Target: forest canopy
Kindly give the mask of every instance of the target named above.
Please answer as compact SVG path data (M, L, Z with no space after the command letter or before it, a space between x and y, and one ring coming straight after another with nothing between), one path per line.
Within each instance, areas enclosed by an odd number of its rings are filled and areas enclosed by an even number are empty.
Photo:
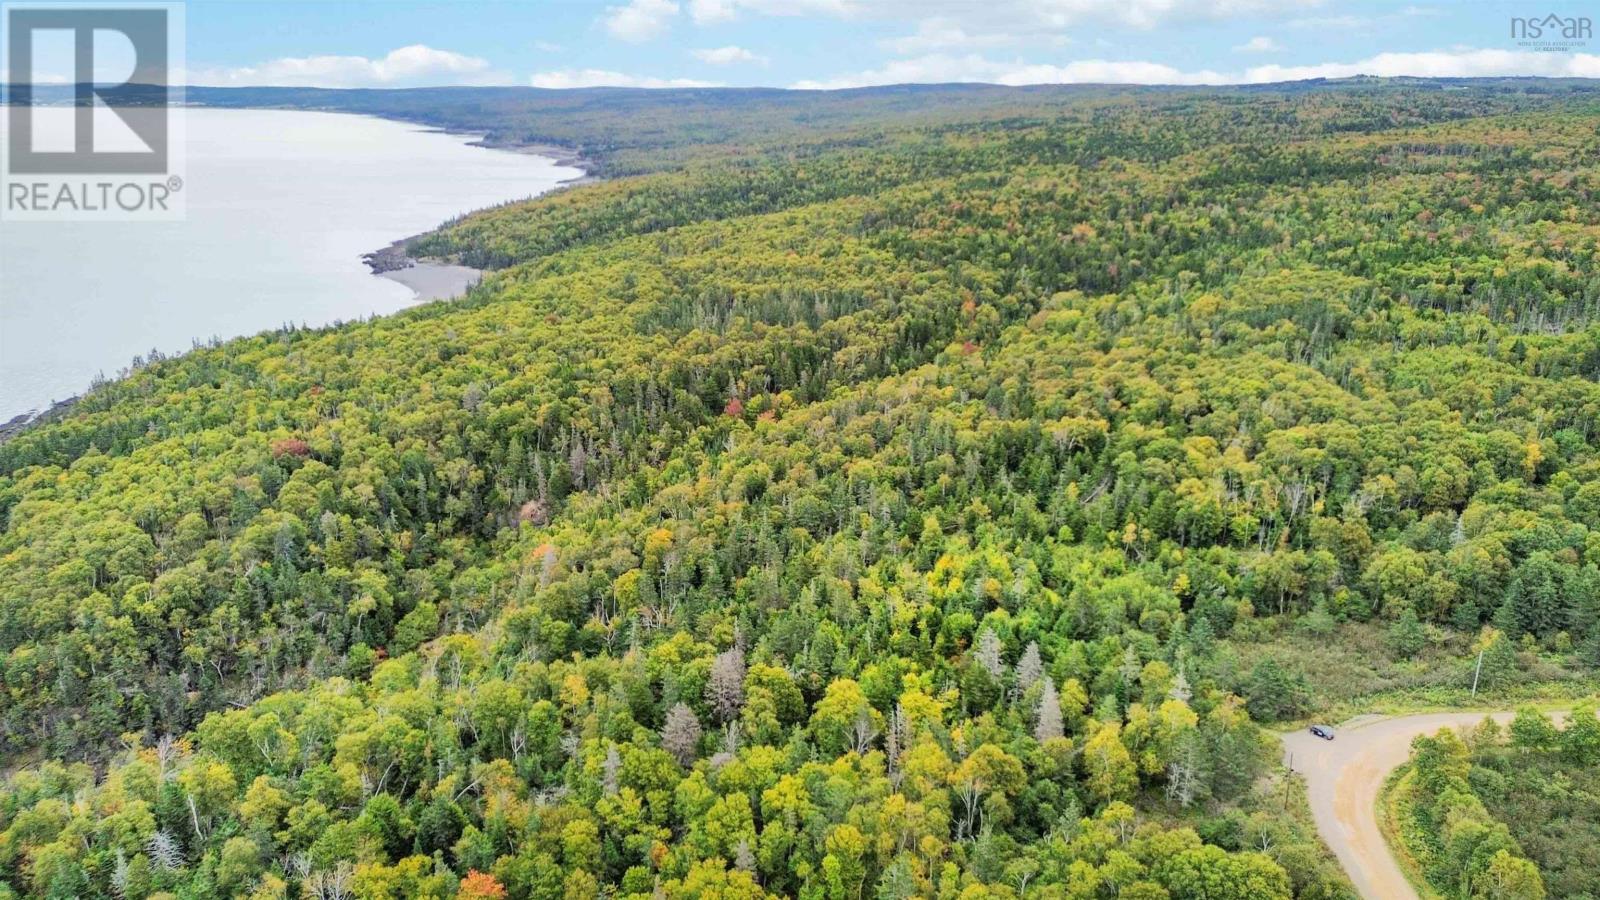
M1586 82L1358 82L1248 89L1008 89L962 86L825 94L459 91L214 93L200 102L301 105L373 112L578 148L610 178L464 218L411 247L493 270L467 297L365 322L265 333L138 365L0 447L0 897L344 897L1269 898L1350 896L1348 883L1266 778L1275 747L1259 723L1298 720L1329 701L1317 670L1255 649L1284 634L1385 636L1350 652L1399 665L1482 649L1486 689L1538 674L1588 678L1600 662L1600 204L1600 111Z
M1449 729L1414 740L1410 766L1394 787L1397 830L1424 877L1446 897L1516 897L1537 900L1546 896L1583 900L1596 896L1595 867L1600 849L1600 800L1596 790L1600 767L1600 725L1592 703L1552 716L1527 706L1503 724L1490 717L1460 734Z

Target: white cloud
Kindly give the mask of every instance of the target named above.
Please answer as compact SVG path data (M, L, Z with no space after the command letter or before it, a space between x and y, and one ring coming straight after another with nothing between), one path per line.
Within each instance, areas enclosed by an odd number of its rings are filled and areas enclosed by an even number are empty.
M608 7L602 19L611 35L639 43L666 32L683 8L697 26L715 26L750 16L785 17L817 17L914 25L913 33L883 41L883 46L902 55L969 52L1024 43L1062 43L1064 30L1087 22L1147 30L1175 22L1253 17L1284 17L1322 6L1327 0L986 0L982 2L939 0L697 0L631 0L625 5Z
M632 0L627 5L607 8L602 18L607 30L612 36L625 41L638 43L652 39L668 29L672 20L679 14L679 4L673 0Z
M388 87L451 84L511 84L510 76L495 70L488 61L481 58L416 44L396 49L379 59L356 56L327 55L306 57L284 57L253 66L191 70L180 75L188 84L220 86Z
M1359 61L1290 66L1270 64L1251 67L1241 72L1188 71L1152 61L1078 60L1059 65L992 60L979 55L929 55L892 61L881 67L827 79L801 81L792 86L798 89L836 89L900 83L979 82L1010 85L1094 83L1198 85L1277 82L1318 78L1344 78L1358 75L1438 77L1531 76L1560 77L1600 77L1600 55L1462 48L1445 51L1379 54Z
M738 63L767 63L766 57L759 55L739 46L730 45L717 48L697 49L690 51L693 56L703 62L714 65L728 65Z
M704 25L729 21L737 17L734 0L690 0L689 9L690 16L697 25Z
M689 0L689 14L696 24L705 25L730 21L744 14L774 16L816 15L850 19L925 21L931 7L938 12L933 18L956 22L970 34L989 32L1028 34L1030 29L1059 29L1084 21L1097 21L1147 29L1173 21L1282 14L1321 6L1325 0L987 0L983 2L929 2L925 0ZM921 50L940 49L924 45Z
M1245 42L1234 47L1234 51L1257 53L1269 53L1278 52L1283 49L1279 43L1269 36L1256 36Z
M1325 29L1332 28L1351 29L1360 28L1373 24L1373 20L1366 17L1346 14L1330 16L1312 16L1297 18L1290 21L1290 25L1297 28L1314 29Z
M1280 14L1295 8L1312 8L1322 5L1322 0L1043 0L1035 6L1046 22L1060 27L1086 20L1105 21L1137 28L1148 29L1174 21L1202 19L1221 19Z
M562 44L542 40L534 41L533 47L541 52L556 53L564 52L565 48Z
M531 77L530 83L534 88L565 89L598 87L669 88L717 87L716 83L690 79L676 78L670 79L630 75L619 72L599 69L563 69L537 73Z
M1227 82L1227 76L1210 70L1186 72L1161 63L1142 61L1079 60L1061 65L994 61L975 54L956 56L934 54L915 58L892 61L880 68L830 79L801 81L793 86L799 89L836 89L902 83L978 82L1011 85L1059 83L1213 84Z
M1411 5L1395 11L1372 16L1346 14L1332 15L1303 16L1292 19L1287 23L1292 27L1304 29L1358 29L1367 30L1409 19L1432 17L1443 15L1443 11L1435 7Z
M1554 53L1489 49L1462 48L1447 51L1382 53L1353 63L1326 63L1292 66L1266 65L1249 68L1242 80L1250 82L1267 82L1316 78L1338 78L1359 75L1437 77L1526 76L1600 78L1600 56L1586 53Z
M949 50L972 50L984 47L1002 46L1016 41L1015 36L1004 33L971 33L957 21L946 17L936 17L922 20L913 34L881 41L881 45L899 54L910 55Z
M732 21L743 13L772 16L797 16L820 15L844 18L859 16L871 9L910 6L915 9L915 3L896 0L690 0L689 7L690 16L698 26Z

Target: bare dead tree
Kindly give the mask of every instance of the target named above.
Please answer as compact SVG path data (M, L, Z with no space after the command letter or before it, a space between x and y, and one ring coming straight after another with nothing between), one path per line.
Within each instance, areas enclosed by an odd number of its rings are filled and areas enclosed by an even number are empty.
M349 862L341 862L332 869L315 873L304 879L303 886L306 895L317 900L344 900L351 896L351 885L353 878L353 868Z
M165 830L157 830L146 843L146 854L160 869L171 871L184 867L186 861L180 846L170 833Z
M1043 666L1037 641L1030 641L1024 650L1015 667L1016 692L1019 697L1040 680L1043 674Z
M975 661L996 680L1001 679L1006 671L1001 654L1001 645L998 638L991 629L985 629L979 637L975 653Z
M746 671L744 651L737 645L715 656L710 670L706 690L706 698L719 721L728 722L738 717L744 706L744 686Z
M867 753L880 732L870 715L864 711L856 717L852 727L851 733L854 752L860 754Z
M1046 677L1043 681L1044 687L1039 697L1035 720L1034 736L1037 741L1042 744L1050 740L1062 738L1064 734L1064 724L1059 695L1053 680Z
M702 733L702 727L698 719L688 706L680 702L669 710L661 734L662 746L682 765L687 767L693 763L698 754L698 746Z
M605 796L615 796L619 790L619 776L622 763L615 743L607 746L607 753L602 765L602 786Z
M1166 797L1170 800L1185 808L1193 804L1199 793L1201 776L1199 754L1195 741L1192 738L1183 742L1176 757L1167 767Z

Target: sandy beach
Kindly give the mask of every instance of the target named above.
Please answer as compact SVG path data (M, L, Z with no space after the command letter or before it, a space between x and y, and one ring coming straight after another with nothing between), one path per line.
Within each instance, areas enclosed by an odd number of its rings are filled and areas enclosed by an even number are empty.
M417 259L408 254L408 244L421 234L396 241L374 252L363 255L363 261L374 275L400 283L414 291L416 302L457 298L482 279L484 271L438 259ZM559 182L555 190L574 187L601 180L592 163L568 148L545 144L494 140L486 136L467 142L468 146L547 158L553 160L556 165L579 169L579 174ZM464 133L432 129L441 133L460 135Z
M374 273L406 286L414 292L418 302L459 297L480 280L483 274L481 270L465 266L425 261L417 261L408 266Z

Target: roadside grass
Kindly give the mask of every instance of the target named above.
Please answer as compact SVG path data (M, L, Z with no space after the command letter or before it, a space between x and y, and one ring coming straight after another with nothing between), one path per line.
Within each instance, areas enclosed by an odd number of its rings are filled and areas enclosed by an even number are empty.
M1474 696L1471 686L1475 658L1473 636L1430 627L1426 646L1411 659L1396 659L1389 649L1386 626L1370 623L1328 623L1323 627L1310 627L1280 619L1250 620L1242 635L1220 642L1211 666L1218 680L1227 685L1244 685L1254 665L1267 658L1304 674L1308 690L1306 715L1276 726L1301 728L1313 721L1336 723L1364 714L1394 715L1414 712L1505 709L1530 703L1557 706L1600 693L1600 673L1570 663L1566 655L1519 650L1515 669L1496 680L1483 680Z
M1379 828L1400 869L1421 900L1442 900L1442 897L1424 877L1422 867L1409 843L1405 839L1402 823L1410 817L1411 785L1414 774L1410 763L1405 763L1393 770L1385 780L1377 799L1375 812Z
M1333 704L1332 708L1344 716L1339 721L1361 715L1391 716L1430 712L1463 712L1482 711L1486 713L1528 707L1545 711L1570 709L1576 702L1600 696L1600 678L1589 676L1571 680L1530 682L1489 690L1481 690L1474 696L1467 689L1405 691L1397 691L1358 698L1347 703Z

